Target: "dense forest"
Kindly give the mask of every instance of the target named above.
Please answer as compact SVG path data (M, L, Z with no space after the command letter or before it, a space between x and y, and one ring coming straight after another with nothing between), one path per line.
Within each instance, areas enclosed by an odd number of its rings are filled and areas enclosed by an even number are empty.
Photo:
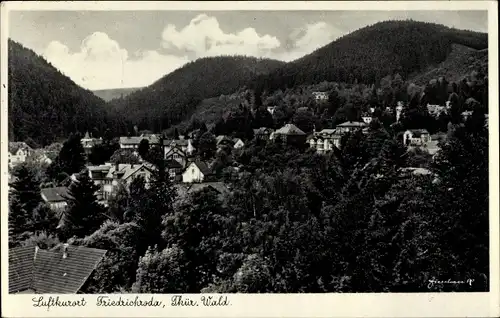
M9 135L9 141L24 141L30 138L36 145L44 146L58 140L63 140L71 133L77 131L103 131L107 125L107 115L105 111L105 102L91 92L80 87L45 60L32 51L9 39L8 44L9 53L8 57Z
M436 24L412 21L385 21L361 29L344 36L306 56L287 64L268 75L262 76L256 79L253 86L259 91L272 91L279 88L293 87L303 84L310 84L328 81L354 83L354 82L373 83L388 75L398 73L407 79L414 73L420 72L431 66L437 65L446 59L452 50L452 44L459 44L480 50L488 47L488 39L487 34L453 29Z
M246 84L257 75L264 74L285 64L282 62L273 60L236 56L221 56L198 59L169 74L147 87L134 92L124 98L114 99L109 104L117 116L123 115L126 121L138 125L139 129L149 129L155 131L159 131L181 121L192 113L195 107L205 98L214 97L223 94L229 94Z
M341 95L361 95L364 104L371 102L367 94L380 95L387 94L387 80L403 78L406 92L403 99L408 101L415 95L415 91L424 92L430 81L442 77L449 83L460 81L474 70L481 79L487 72L487 34L451 29L441 25L411 21L386 21L355 31L298 60L288 63L265 59L223 56L199 59L165 76L150 86L127 93L106 103L88 91L79 87L33 52L9 40L9 135L13 141L31 140L37 145L43 146L66 137L72 132L84 132L88 129L95 137L107 134L115 136L126 135L134 131L134 125L140 130L159 132L181 123L180 128L185 130L193 119L215 123L221 114L238 107L240 103L252 103L257 96L257 105L272 106L279 96L285 95L284 103L292 106L280 111L283 121L291 119L298 108L312 106L310 93L316 89L320 90L323 82L344 83L334 90ZM343 104L360 104L360 97L340 96L339 103L325 114L331 118ZM399 96L393 96L390 102L402 97L403 88L399 87ZM366 110L364 106L357 105L358 112ZM326 90L331 94L333 89L329 85ZM389 103L389 96L385 99L384 105ZM353 111L348 117L356 117Z

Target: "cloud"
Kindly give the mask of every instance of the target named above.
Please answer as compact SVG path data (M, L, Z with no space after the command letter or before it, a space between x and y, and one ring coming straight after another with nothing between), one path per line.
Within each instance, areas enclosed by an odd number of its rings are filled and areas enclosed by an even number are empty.
M67 46L57 41L52 41L46 48L42 55L57 68L79 85L91 90L125 87L141 87L151 84L165 74L169 73L188 62L187 58L182 56L164 55L156 51L150 51L138 52L131 58L126 50L120 47L119 43L109 38L107 34L100 32L95 32L83 40L79 52L71 52Z
M182 66L191 60L203 57L226 55L242 55L272 58L286 61L290 61L301 57L328 43L342 35L340 30L324 22L308 24L291 32L283 46L276 36L268 34L258 34L256 30L250 27L231 33L227 33L222 30L216 18L201 14L191 20L189 24L178 30L175 25L169 24L163 30L161 44L164 49L176 51L175 53L163 54L158 51L142 51L131 54L118 43L103 32L95 32L84 39L78 51L73 52L64 44L58 41L53 41L49 43L42 55L58 69L82 87L92 90L125 87L141 87L149 85L163 76Z
M301 28L298 28L292 31L289 36L287 42L290 43L287 51L278 55L277 58L286 61L294 60L312 52L317 49L333 41L346 33L327 23L321 22L314 23L308 24Z
M171 49L173 48L194 55L195 58L222 55L247 55L261 57L272 55L272 51L280 47L280 41L274 36L267 34L263 35L259 35L254 28L246 28L236 33L225 33L221 28L216 18L205 14L201 14L190 21L190 23L178 31L176 26L171 24L167 25L162 34L162 44L164 48Z

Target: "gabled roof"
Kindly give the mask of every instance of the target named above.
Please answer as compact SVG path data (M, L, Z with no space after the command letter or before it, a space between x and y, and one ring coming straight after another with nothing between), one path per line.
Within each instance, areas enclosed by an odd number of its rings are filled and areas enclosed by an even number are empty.
M337 127L365 127L368 125L364 122L357 122L349 121L341 124L337 125Z
M216 142L218 146L221 142L227 141L225 142L232 142L232 139L229 137L224 135L220 135L216 137Z
M116 169L117 167L116 166L112 166L109 170L106 176L106 178L111 179L118 179L125 180L138 171L142 168L144 168L150 171L151 171L151 168L146 164L118 164L118 169Z
M164 140L163 143L164 146L168 146L175 147L175 146L184 147L188 145L188 140L184 139L178 139L174 140L170 139L171 140Z
M407 133L409 131L410 132L416 136L418 137L423 134L429 134L429 132L425 129L410 129L408 130L407 129Z
M242 139L238 138L234 138L233 137L232 142L236 144L237 143L240 141L243 143L244 143Z
M318 134L322 135L325 134L327 135L334 134L336 133L336 129L325 129L321 130L322 131L315 133Z
M68 188L66 187L54 187L52 188L45 188L41 189L41 194L44 199L47 202L60 202L65 201L70 197Z
M77 293L86 281L92 272L105 255L106 250L69 245L66 247L67 257L63 258L63 251L64 247L60 245L51 250L40 249L34 246L21 247L15 248L9 250L9 292L13 293L25 291L31 289L34 293L71 294Z
M227 188L223 182L205 182L203 183L193 183L189 185L186 192L189 194L209 187L212 188L221 194L225 194L229 193L229 189Z
M306 135L303 131L294 125L292 124L286 124L286 125L274 132L276 133L274 134L291 135Z
M164 161L167 168L172 169L182 169L182 165L177 161L172 159L168 159Z
M199 161L195 161L190 164L192 164L196 165L198 168L205 176L213 174L212 170L209 167L205 162Z
M154 144L158 144L159 142L158 138L155 136L144 137L142 136L136 137L138 136L135 136L131 137L120 137L120 141L119 139L120 144L133 145L139 145L142 140L144 139L148 140L150 145Z
M31 150L31 146L30 148L25 142L9 142L8 145L8 149L9 153L14 154L20 149Z

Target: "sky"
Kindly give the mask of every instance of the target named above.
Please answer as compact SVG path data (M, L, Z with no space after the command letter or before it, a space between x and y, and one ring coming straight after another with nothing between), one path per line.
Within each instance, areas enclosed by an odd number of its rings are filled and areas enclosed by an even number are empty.
M290 61L306 55L340 37L365 26L389 19L407 19L444 24L456 28L488 32L487 11L208 11L204 12L196 11L10 11L9 16L9 37L40 55L79 85L89 90L146 86L187 63L202 57L225 55L245 55Z

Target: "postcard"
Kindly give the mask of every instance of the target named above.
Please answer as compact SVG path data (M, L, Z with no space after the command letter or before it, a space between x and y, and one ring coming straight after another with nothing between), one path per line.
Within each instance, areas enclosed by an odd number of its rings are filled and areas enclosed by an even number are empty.
M310 2L302 1L166 2L134 1L8 2L2 2L1 92L2 316L11 317L452 317L499 317L500 311L498 169L498 4L493 1L382 1Z

